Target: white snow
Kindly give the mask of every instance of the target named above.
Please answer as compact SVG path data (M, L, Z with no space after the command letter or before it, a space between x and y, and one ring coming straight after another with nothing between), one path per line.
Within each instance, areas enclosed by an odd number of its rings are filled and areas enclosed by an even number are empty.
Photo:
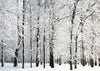
M0 71L70 71L69 65L67 64L63 64L60 66L57 64L55 64L55 68L50 68L49 64L46 64L46 68L43 68L43 65L41 65L38 67L34 66L36 65L34 63L32 68L30 68L30 64L29 63L25 63L25 67L23 70L21 67L21 63L20 63L17 65L19 66L14 68L12 63L6 63L4 67L0 67ZM78 68L76 69L71 70L74 71L100 71L100 67L98 66L93 67L93 68L87 65L83 67L82 65L78 65ZM74 67L74 66L73 65L73 67Z

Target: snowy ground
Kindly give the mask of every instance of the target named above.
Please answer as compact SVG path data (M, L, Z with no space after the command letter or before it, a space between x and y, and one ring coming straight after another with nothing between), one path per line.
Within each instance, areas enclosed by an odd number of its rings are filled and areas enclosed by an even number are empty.
M41 64L39 67L35 67L35 64L33 64L33 68L29 68L30 66L31 65L27 63L26 62L25 67L24 69L21 68L21 64L17 65L19 66L14 68L13 66L14 65L10 63L6 63L4 67L0 67L0 71L71 71L69 69L69 65L68 64L64 64L60 66L56 64L55 67L56 68L50 68L48 64L47 63L45 70ZM80 65L78 65L78 69L73 69L73 71L100 71L100 67L96 66L98 67L95 67L91 68L90 66L86 66L84 67Z

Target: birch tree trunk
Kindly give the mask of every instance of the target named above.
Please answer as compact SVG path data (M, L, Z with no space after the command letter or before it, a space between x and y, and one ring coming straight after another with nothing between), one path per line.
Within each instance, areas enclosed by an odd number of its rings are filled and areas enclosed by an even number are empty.
M16 67L18 64L18 55L20 44L21 38L19 34L20 33L19 20L18 9L19 11L18 6L19 8L18 4L19 0L17 0L17 28L18 40L18 47L15 51L14 63L14 67Z
M25 19L25 2L27 1L23 0L23 11L22 9L23 13L22 24L22 36L23 34L22 39L22 47L23 45L22 51L22 55L23 59L22 64L22 68L24 68L25 57L24 52L24 31Z
M38 20L37 27L38 25L37 30L37 40L36 38L37 45L36 58L36 67L38 67L39 63L38 53L39 43L39 22L40 18L39 13L40 4L40 0L38 0L38 15L37 22Z
M3 40L1 40L1 67L4 67L4 50L3 47L4 49L3 44Z
M49 40L50 44L49 42L50 50L50 64L51 68L54 68L54 58L53 54L54 42L53 43L54 39L54 24L53 19L54 21L53 8L53 0L51 0L51 9L50 14L51 24L50 22L51 29L52 33L51 31L50 42Z
M75 4L74 2L74 7L72 12L71 25L71 29L70 33L71 31L70 37L70 41L71 39L70 44L70 70L72 70L73 69L72 64L72 45L73 41L72 43L73 37L73 26L75 17L77 4L78 4L79 0L76 0ZM77 50L76 49L76 51L77 51Z
M82 57L81 62L84 67L86 64L86 60L84 52L85 51L83 38L83 27L84 23L82 22L80 22L81 24L81 41L82 53ZM82 19L80 20L82 21Z
M77 48L78 42L77 44L78 39L78 35L76 33L75 42L75 69L77 69Z
M94 52L93 54L94 42L94 32L92 27L91 39L92 39L91 52L90 63L91 67L94 67L94 63L93 56Z

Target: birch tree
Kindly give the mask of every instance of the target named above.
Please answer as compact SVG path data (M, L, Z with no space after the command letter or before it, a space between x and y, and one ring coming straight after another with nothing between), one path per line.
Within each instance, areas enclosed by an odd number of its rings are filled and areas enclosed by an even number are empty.
M22 36L23 34L22 39L22 58L23 56L22 64L22 68L24 68L25 57L24 52L24 31L25 19L25 6L26 0L23 0L23 9L22 7L23 11L22 9L23 13L22 16L23 14L22 21Z
M39 25L40 21L39 23L40 17L39 13L40 9L39 11L40 5L40 0L38 0L38 12L37 16L38 14L37 21L38 21L37 24L37 30L36 41L37 45L36 48L37 46L36 51L36 67L38 67L39 63L39 57L38 59L39 50L38 52L39 46L39 33L40 33L39 29Z
M70 70L74 69L72 67L72 47L73 41L72 43L73 37L73 26L75 17L77 5L79 1L80 0L76 0L74 4L73 10L72 11L71 24L71 28L70 33L71 31L70 37L70 41L71 39L70 44ZM77 52L77 51L76 50L76 52Z
M1 65L3 68L4 64L4 46L3 48L4 44L3 46L3 40L1 40Z
M50 19L51 19L50 23L51 29L50 42L49 40L50 44L49 43L50 50L50 64L51 68L54 68L54 56L53 55L54 51L53 53L54 43L54 24L53 20L54 20L53 7L53 0L50 1L51 5L50 9L51 7L50 12Z
M15 1L17 2L17 28L18 40L18 47L15 51L14 63L14 67L16 67L18 64L18 53L20 49L21 36L19 35L20 31L19 22L19 11L18 13L19 9L19 0Z

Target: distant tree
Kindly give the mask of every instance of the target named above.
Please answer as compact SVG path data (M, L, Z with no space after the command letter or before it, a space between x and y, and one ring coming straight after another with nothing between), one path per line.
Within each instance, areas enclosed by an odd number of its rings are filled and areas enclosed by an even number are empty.
M45 69L45 30L44 28L44 32L43 43L43 66Z
M95 35L93 28L92 29L91 35L92 33L91 39L92 39L91 52L90 63L91 67L94 67L94 61L93 58L94 60L93 56L94 52L93 54L94 42L94 33Z
M82 14L80 18L81 22L80 23L81 29L80 34L81 32L81 47L82 51L80 52L82 52L81 59L81 63L84 67L87 63L85 55L85 52L84 54L85 50L83 37L85 36L83 36L84 32L83 28L84 26L84 21L89 17L92 15L93 15L94 11L93 12L88 15L89 16L83 17L83 16Z
M81 63L84 67L86 64L86 60L84 52L85 50L83 37L83 27L84 23L83 22L80 22L81 26L81 42L82 54ZM81 17L81 21L83 20L83 17Z
M98 64L100 67L100 58L98 58Z
M30 68L32 68L32 58L33 60L32 55L32 26L33 28L32 23L32 9L31 0L29 0L30 12L30 24L29 22L30 26Z
M97 58L95 56L95 66L97 66Z
M61 57L59 57L59 65L61 65L62 64L61 59Z

